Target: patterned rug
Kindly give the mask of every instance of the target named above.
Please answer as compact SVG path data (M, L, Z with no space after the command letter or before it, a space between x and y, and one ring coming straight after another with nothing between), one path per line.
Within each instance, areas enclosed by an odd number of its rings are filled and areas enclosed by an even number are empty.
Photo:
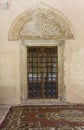
M56 106L20 106L12 107L10 108L8 113L5 119L1 125L0 128L0 130L84 130L84 105L58 105Z

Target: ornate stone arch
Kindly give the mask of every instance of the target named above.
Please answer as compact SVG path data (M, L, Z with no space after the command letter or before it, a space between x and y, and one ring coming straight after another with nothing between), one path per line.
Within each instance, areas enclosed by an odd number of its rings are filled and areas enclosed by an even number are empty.
M58 11L47 5L42 3L39 4L35 7L31 9L26 11L17 17L12 24L10 28L8 39L11 40L19 40L21 38L25 39L29 39L34 40L32 39L43 40L51 40L49 39L55 40L53 39L58 40L62 40L73 39L73 30L71 25L67 18Z

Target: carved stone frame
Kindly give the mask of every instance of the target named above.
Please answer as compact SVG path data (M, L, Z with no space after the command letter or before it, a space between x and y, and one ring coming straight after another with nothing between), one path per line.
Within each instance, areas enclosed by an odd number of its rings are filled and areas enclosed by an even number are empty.
M63 102L65 101L66 91L64 79L64 61L65 63L64 54L64 45L66 40L69 40L74 38L74 33L73 28L70 22L62 13L55 9L43 3L40 3L35 6L36 7L29 9L31 10L27 10L18 16L13 22L10 28L8 38L11 41L16 41L20 40L21 44L20 47L21 55L20 53L21 58L20 63L20 75L21 75L20 79L21 89L20 93L21 103L34 104L55 104L58 102ZM54 99L44 99L34 100L27 99L27 61L27 46L58 46L58 65L59 63L58 72L58 100ZM36 25L37 29L35 28L34 32L33 32L34 24L31 25L33 26L30 26L29 27L29 22L31 18L31 24L32 22L32 18L33 18L37 19L35 21L33 20L38 25L39 18L43 19L43 25L46 25L44 26L43 26L40 24L43 30L42 35L38 34L38 28ZM54 29L54 32L53 30L54 26L56 27L57 24L59 27L58 31L59 30L61 29L60 35L59 36L57 32L56 34L57 29ZM45 24L45 20L47 17L48 21L49 24ZM28 30L33 33L33 35L25 33L27 32L25 31L29 32ZM50 29L48 30L47 28L47 32L45 35L45 27ZM53 32L52 35L51 36L50 32ZM46 35L48 34L49 32L49 36ZM25 26L25 30L23 29ZM30 27L32 28L30 30ZM51 28L48 27L53 27ZM28 24L26 24L27 22ZM37 30L37 32L35 31ZM37 33L37 35L35 34ZM38 17L39 16L41 17Z
M21 40L21 56L20 60L21 59L20 61L21 65L20 63L21 70L20 68L21 74L21 103L26 103L30 105L31 104L35 104L39 105L50 104L50 105L55 104L58 102L64 102L65 100L65 94L66 96L65 91L64 76L64 47L65 41L48 40L38 40L40 41L36 40ZM58 99L28 99L27 97L28 93L27 82L27 47L29 46L58 46Z

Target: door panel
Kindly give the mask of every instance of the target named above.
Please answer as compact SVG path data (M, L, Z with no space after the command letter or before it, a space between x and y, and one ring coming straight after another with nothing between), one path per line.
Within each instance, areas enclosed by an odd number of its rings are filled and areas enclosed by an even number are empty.
M53 99L54 98L58 98L58 56L57 47L50 47L52 48L44 47L45 48L37 47L32 47L27 49L27 55L28 59L27 57L28 74L28 98L38 99L41 98L45 98L45 99L49 98Z

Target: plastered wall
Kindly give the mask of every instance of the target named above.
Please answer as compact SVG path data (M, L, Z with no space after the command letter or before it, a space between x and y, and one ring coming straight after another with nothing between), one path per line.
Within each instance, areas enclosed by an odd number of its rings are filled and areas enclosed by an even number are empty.
M10 8L7 10L0 10L0 104L20 104L20 89L21 84L20 73L20 41L8 41L8 35L10 27L15 18L19 15L26 10L27 10L33 6L34 6L40 2L43 2L55 8L65 15L69 20L71 23L73 27L74 33L74 40L67 40L65 44L65 52L64 50L65 55L64 60L65 64L64 66L65 74L64 78L66 90L66 102L75 103L84 103L84 15L84 0L58 0L33 0L12 0L10 4Z

